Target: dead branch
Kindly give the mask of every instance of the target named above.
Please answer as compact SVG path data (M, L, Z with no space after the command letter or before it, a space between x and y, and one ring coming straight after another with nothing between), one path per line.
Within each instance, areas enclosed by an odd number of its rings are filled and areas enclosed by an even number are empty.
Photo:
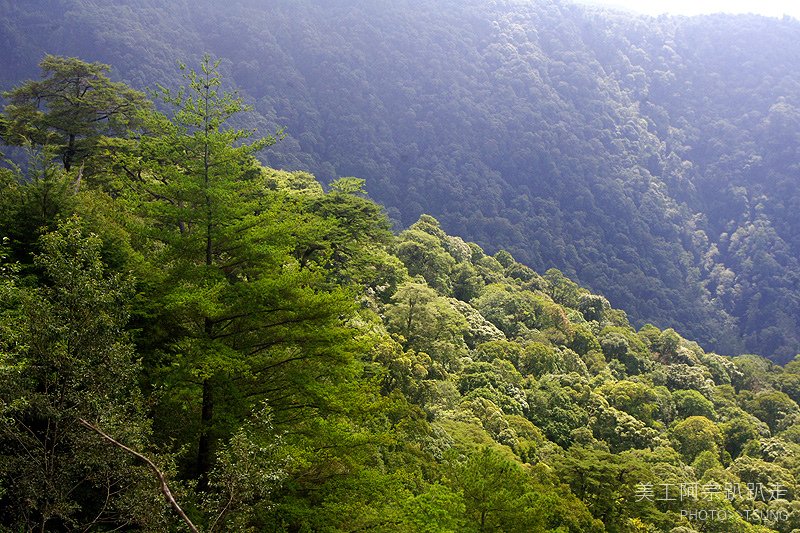
M81 418L79 421L82 425L98 434L112 444L118 447L146 463L158 478L161 488L161 490L170 506L175 510L193 533L199 533L199 531L179 505L172 494L169 488L164 474L149 458L119 442L92 424Z

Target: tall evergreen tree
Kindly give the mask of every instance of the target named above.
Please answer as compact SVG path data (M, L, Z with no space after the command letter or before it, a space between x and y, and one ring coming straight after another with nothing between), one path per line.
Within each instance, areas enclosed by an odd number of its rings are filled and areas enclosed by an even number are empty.
M167 346L159 360L150 360L151 368L159 368L168 390L163 406L169 414L166 431L177 431L179 439L194 442L196 453L190 473L206 491L219 439L230 436L260 401L269 401L277 424L317 404L316 389L338 367L334 361L347 360L354 332L346 323L356 301L345 290L330 288L323 268L313 261L301 263L294 254L298 237L309 224L324 223L298 213L290 196L269 189L263 171L252 155L261 148L276 141L273 135L247 144L251 132L227 127L228 118L247 109L236 95L222 91L218 63L205 56L199 72L183 68L187 85L177 91L161 90L161 98L174 109L171 119L153 113L149 126L160 134L143 137L135 160L139 167L130 167L130 160L122 162L140 194L142 212L152 224L149 249L157 279L153 280L151 319L145 329L146 342ZM187 423L175 429L173 407L192 410Z

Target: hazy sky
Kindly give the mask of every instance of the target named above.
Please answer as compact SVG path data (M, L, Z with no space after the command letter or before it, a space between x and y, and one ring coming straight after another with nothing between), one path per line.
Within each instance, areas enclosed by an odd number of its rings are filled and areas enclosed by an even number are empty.
M628 9L650 15L658 15L664 13L687 15L692 15L725 12L723 13L753 13L776 17L781 17L785 14L800 19L800 1L794 0L573 0L582 3L588 3L608 5Z

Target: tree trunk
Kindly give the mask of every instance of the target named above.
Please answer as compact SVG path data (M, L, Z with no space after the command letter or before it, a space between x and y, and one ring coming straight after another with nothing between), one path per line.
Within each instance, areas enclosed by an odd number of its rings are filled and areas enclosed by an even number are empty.
M213 405L214 407L213 388L210 378L206 378L203 382L202 411L201 416L201 430L198 449L197 462L198 490L205 491L208 489L209 475L212 459L212 452L211 447L212 441Z
M75 153L75 141L76 137L75 134L70 134L68 140L68 144L65 151L62 159L65 171L69 171L70 170Z

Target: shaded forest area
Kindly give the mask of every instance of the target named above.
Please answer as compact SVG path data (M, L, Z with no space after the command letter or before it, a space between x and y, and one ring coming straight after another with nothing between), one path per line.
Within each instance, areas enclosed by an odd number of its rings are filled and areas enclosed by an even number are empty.
M311 171L325 182L350 174L365 178L370 195L388 207L392 221L405 228L424 212L437 217L445 229L493 251L504 248L539 271L555 266L627 310L636 325L672 326L708 348L725 353L759 353L784 363L800 351L800 263L798 172L800 22L742 16L638 18L550 1L292 1L170 2L119 0L100 4L83 0L19 2L3 0L0 51L6 87L36 75L35 64L48 52L115 64L119 78L138 88L174 81L175 57L188 60L209 51L225 59L221 69L256 107L240 125L270 131L285 126L286 140L265 153L264 161L276 168Z

